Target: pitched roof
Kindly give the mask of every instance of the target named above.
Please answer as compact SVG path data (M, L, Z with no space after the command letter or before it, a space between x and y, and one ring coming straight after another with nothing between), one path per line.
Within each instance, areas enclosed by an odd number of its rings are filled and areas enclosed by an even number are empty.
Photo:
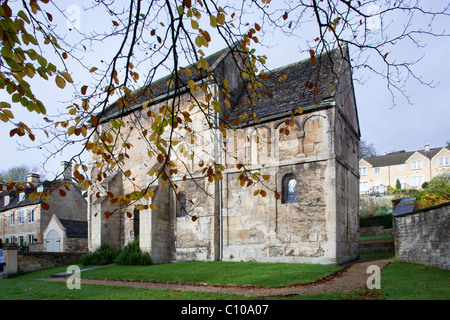
M404 164L413 154L417 152L421 154L431 160L438 152L444 148L450 150L450 147L442 147L440 148L432 148L428 151L422 150L412 151L408 152L404 151L400 151L391 153L381 156L376 156L363 159L375 167L380 167L396 165Z
M317 57L314 65L309 58L297 63L288 65L267 73L266 79L262 81L263 86L259 89L261 97L253 98L254 107L245 98L247 92L243 89L240 97L228 113L231 119L236 118L240 115L246 113L251 114L255 113L258 118L284 113L300 107L305 111L316 109L318 104L326 101L334 96L340 74L343 59L342 54L348 56L348 48L344 46ZM117 101L108 106L105 110L97 115L102 120L121 116L134 111L150 100L154 102L160 99L166 99L172 93L168 85L170 75L153 82L148 86L138 90L131 94L138 100L129 108L117 109ZM230 53L230 49L226 48L205 58L212 73L217 65ZM206 72L196 73L196 64L185 67L191 71L192 76L183 78L181 85L186 86L188 80L199 81L207 76ZM319 89L318 93L314 92L316 87ZM184 93L182 89L177 93ZM183 89L187 91L187 86ZM319 74L321 79L318 81Z
M231 113L231 118L236 118L240 115L246 113L255 113L257 118L262 118L279 114L283 114L299 107L305 112L316 109L320 103L326 102L334 97L336 91L343 59L339 49L335 49L329 53L325 53L317 57L316 61L313 65L309 58L302 61L285 66L268 73L266 80L262 81L263 85L259 90L261 96L252 99L253 107L248 100L242 97ZM347 48L343 47L343 53L348 54ZM314 91L317 85L318 91Z
M54 181L45 181L41 183L37 184L32 188L27 184L24 188L19 191L15 189L9 190L4 189L0 193L0 212L15 208L25 207L26 206L39 204L43 200L38 198L32 201L29 198L29 194L37 192L37 189L42 186L44 192L48 192L57 184L63 185L66 181L62 180L56 180ZM4 204L5 195L10 197L9 203L5 206ZM26 194L21 202L19 194L23 192ZM78 190L79 190L74 184L70 182L70 184Z
M131 112L142 104L162 96L166 96L172 90L169 86L169 81L172 77L172 75L168 75L153 82L149 85L139 89L132 93L132 96L138 100L131 108L127 109L123 108L120 111L117 107L117 101L116 101L108 106L101 112L97 116L102 119L124 115ZM196 64L192 64L186 67L191 72L192 76L190 77L183 72L178 73L180 77L185 76L182 80L181 87L186 87L188 80L198 81L208 76L205 71L200 72L196 72L197 67ZM230 50L227 48L219 51L204 58L210 67L214 67Z
M88 237L88 225L87 221L80 221L64 219L58 219L61 223L66 229L66 236L69 237L79 237L84 238Z

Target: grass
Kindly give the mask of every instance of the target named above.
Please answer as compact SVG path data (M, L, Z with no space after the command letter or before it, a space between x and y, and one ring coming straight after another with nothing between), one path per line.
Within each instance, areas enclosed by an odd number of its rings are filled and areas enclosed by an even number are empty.
M221 283L254 284L276 286L288 283L309 282L316 277L331 272L336 266L252 263L224 262L191 262L185 263L143 267L129 266L111 266L84 272L81 277L122 278L145 280L199 282ZM69 290L64 282L47 282L34 279L48 277L52 274L66 271L65 267L42 270L14 278L0 280L0 300L36 300L40 299L55 300L136 300L144 299L161 300L233 300L256 299L235 295L200 293L150 289L140 289L81 284L81 290ZM367 300L450 300L450 272L426 266L399 262L393 262L382 270L381 277L381 290L361 290L332 294L323 294L311 296L297 296L278 298L288 300L330 300L334 299Z
M252 285L272 287L281 286L299 283L307 283L316 281L343 268L335 265L288 264L276 263L234 262L217 262L188 262L173 264L142 266L124 266L116 265L105 268L89 270L83 273L83 277L90 278L125 279L133 280L154 281L164 282L166 281L179 282L208 283L220 284L245 285Z
M392 235L379 235L377 236L363 236L358 239L361 241L379 240L389 239L393 239L395 237Z

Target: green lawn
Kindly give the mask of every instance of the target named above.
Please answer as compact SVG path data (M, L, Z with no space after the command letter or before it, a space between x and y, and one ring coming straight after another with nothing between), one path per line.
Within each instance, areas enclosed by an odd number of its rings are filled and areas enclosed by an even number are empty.
M379 240L392 239L395 237L392 235L379 235L377 236L363 236L358 239L361 241Z
M314 282L343 268L333 265L324 265L269 263L241 262L217 262L190 262L160 265L142 266L124 266L116 265L98 269L90 270L82 273L85 278L127 279L132 280L157 281L162 282L168 281L177 282L209 283L220 284L247 285L255 285L271 287L288 285L293 284Z
M308 282L316 278L340 268L335 266L279 264L224 262L193 262L143 267L132 267L114 266L83 272L81 277L118 278L124 278L144 280L199 282L219 283L254 284L275 286L289 283ZM48 277L52 274L65 271L66 267L61 267L34 272L14 278L0 280L0 300L32 300L36 299L59 300L138 300L142 299L163 300L241 300L250 298L239 296L203 293L181 292L166 290L140 289L81 284L81 290L69 290L64 282L48 282L34 279ZM405 263L393 262L384 269L381 274L381 290L364 290L335 294L326 294L311 296L297 296L287 297L281 299L302 300L359 299L414 300L450 300L450 272L435 268Z

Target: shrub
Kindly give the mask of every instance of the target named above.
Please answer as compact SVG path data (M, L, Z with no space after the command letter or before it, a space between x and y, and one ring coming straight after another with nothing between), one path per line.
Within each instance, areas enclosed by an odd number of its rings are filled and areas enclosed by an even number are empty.
M392 213L388 206L384 205L383 206L379 206L376 213L377 216L381 215L385 215L391 213Z
M135 239L124 247L122 251L115 260L115 263L121 265L151 265L151 258L149 253L144 253L140 250L139 243L138 239Z
M396 189L400 190L401 189L402 189L401 183L399 179L397 179L396 182Z
M114 263L114 259L118 256L119 250L116 250L107 244L103 244L98 248L92 252L87 253L80 258L80 263L86 266L93 265L102 265Z
M393 227L393 225L392 214L385 214L383 215L367 217L361 217L360 220L360 227L365 227L382 226L386 229L389 229Z

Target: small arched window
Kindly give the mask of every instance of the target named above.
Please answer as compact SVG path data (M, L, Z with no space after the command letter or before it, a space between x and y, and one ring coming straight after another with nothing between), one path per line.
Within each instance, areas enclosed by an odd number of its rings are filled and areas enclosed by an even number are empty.
M294 174L290 173L284 176L282 180L282 203L297 203L298 201L298 185L297 180Z
M187 206L186 195L184 194L180 194L179 193L177 203L178 201L177 207L177 211L176 216L179 217L185 217L187 212Z

